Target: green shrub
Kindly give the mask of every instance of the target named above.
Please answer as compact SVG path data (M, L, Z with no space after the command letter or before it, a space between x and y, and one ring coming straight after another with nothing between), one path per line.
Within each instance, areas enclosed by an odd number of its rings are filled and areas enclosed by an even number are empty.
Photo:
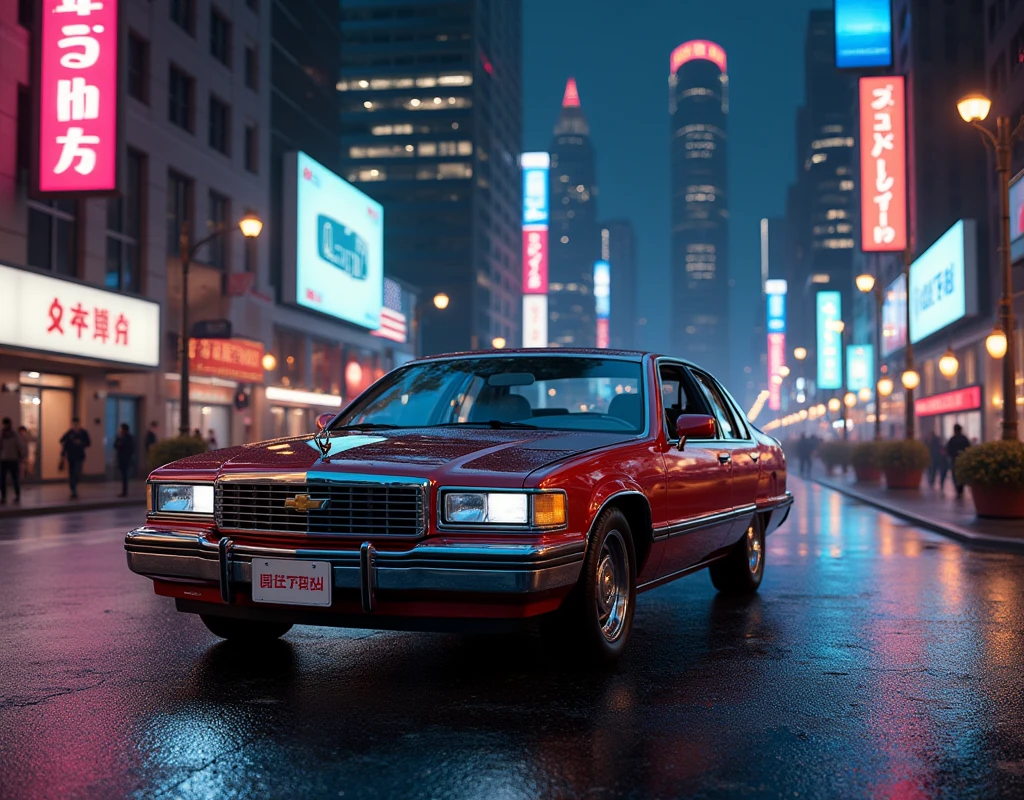
M903 470L907 471L922 470L928 467L931 462L931 456L928 448L924 443L917 440L895 440L884 443L881 453L883 469Z
M208 447L206 441L195 436L178 436L160 440L151 446L147 455L147 464L150 471L183 458L207 451Z
M957 481L960 485L975 485L987 487L1016 488L1024 488L1024 442L1000 440L973 446L964 451L955 461L954 468Z
M820 459L827 469L831 469L837 466L845 468L849 466L851 462L851 457L852 447L849 442L838 440L831 440L823 442L818 448L817 454Z
M853 467L857 469L882 468L884 461L884 451L885 443L880 441L866 441L857 443L853 446L850 459Z

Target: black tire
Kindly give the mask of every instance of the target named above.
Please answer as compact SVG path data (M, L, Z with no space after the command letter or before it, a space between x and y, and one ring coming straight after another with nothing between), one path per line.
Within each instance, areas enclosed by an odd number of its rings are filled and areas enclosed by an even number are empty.
M604 665L616 661L625 650L632 626L636 597L636 573L635 552L629 524L622 512L614 508L608 508L594 525L578 583L557 611L542 620L541 632L547 646L559 656L582 666Z
M755 514L743 537L735 544L727 556L711 565L709 569L711 580L716 589L724 594L735 595L748 595L757 592L763 577L765 565L765 539L763 521L760 515Z
M233 642L246 643L262 643L274 640L284 635L291 629L292 625L287 623L264 622L224 617L214 615L200 614L200 618L209 631L220 638Z

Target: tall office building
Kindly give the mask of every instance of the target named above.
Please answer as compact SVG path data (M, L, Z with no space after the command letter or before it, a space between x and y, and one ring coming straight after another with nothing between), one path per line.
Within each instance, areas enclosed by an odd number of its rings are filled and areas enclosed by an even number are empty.
M632 349L637 347L637 310L636 306L637 282L636 237L632 223L627 220L614 220L600 224L601 258L610 263L610 300L609 347L617 349Z
M427 299L442 291L451 301L443 311L427 301L418 320L424 353L488 347L496 336L518 344L521 324L521 231L521 177L518 160L521 149L521 5L519 0L460 0L456 2L415 2L411 0L345 0L341 5L341 71L337 86L342 98L342 175L385 206L385 272L417 286Z
M565 88L561 110L551 147L550 179L549 276L549 343L554 346L593 347L596 342L596 317L593 290L593 269L600 252L596 202L597 195L595 155L589 136L589 126L582 110L575 80L570 77Z
M671 351L725 375L729 368L729 297L727 151L728 84L725 50L713 42L698 40L683 43L670 54L669 107L671 122L672 201L671 282Z

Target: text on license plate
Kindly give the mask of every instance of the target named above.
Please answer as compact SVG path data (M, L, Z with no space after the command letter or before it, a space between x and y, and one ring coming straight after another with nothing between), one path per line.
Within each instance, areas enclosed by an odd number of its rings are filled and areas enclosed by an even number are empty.
M321 561L278 560L272 559L252 559L252 598L254 602L319 606L331 605L332 572L330 563Z

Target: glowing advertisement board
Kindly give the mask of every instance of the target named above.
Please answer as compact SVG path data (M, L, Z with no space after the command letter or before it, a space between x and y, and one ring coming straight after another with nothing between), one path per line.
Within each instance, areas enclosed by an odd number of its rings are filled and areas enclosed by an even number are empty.
M843 381L842 366L842 334L834 329L834 323L842 319L841 308L841 294L837 291L823 291L816 294L817 381L818 388L824 390L836 390L842 388Z
M848 345L846 349L846 390L852 392L857 392L864 388L872 389L874 385L874 349L872 345Z
M1014 263L1024 257L1024 179L1024 171L1016 175L1010 182L1009 190L1011 254L1011 258Z
M549 246L548 237L549 215L549 177L550 155L545 152L529 152L521 154L520 161L523 172L522 244L523 347L547 347L547 303ZM543 298L542 304L535 298Z
M956 223L911 265L909 293L910 309L910 341L915 344L962 318L977 313L977 264L976 225L973 220L961 220Z
M117 191L121 108L119 88L121 36L119 21L120 3L116 0L40 0L41 5L35 84L37 88L37 164L34 172L36 187L40 193L109 193Z
M785 364L786 296L788 287L785 280L770 279L764 282L767 301L767 322L768 338L767 361L769 394L768 405L770 410L777 411L781 409L782 386L773 379Z
M907 212L905 90L903 76L862 77L859 84L861 183L861 248L863 252L901 252L907 247Z
M594 263L593 272L593 279L597 328L596 337L596 347L601 348L608 348L610 343L610 330L609 326L610 310L610 289L611 279L609 261L599 260Z
M858 69L891 67L893 61L891 0L835 0L834 9L836 67L840 69Z
M886 289L883 297L882 316L882 333L881 354L882 358L886 358L906 347L906 323L907 305L906 276L901 273Z
M283 291L287 301L371 330L379 329L383 298L383 209L381 205L303 152L285 155L285 209L295 208L294 214L285 213L283 237L284 270Z

